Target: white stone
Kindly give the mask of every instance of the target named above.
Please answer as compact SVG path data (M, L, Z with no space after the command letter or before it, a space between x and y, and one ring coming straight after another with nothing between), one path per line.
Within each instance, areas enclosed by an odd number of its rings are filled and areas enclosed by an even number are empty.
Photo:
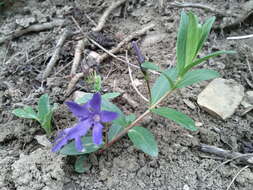
M217 78L212 81L199 95L197 101L200 106L209 113L213 115L217 116L225 120L226 119L233 115L237 107L238 107L242 100L244 96L244 87L235 81L231 79L230 80L219 78Z
M36 139L38 143L46 147L51 147L52 145L52 144L48 139L46 135L36 135L34 138Z

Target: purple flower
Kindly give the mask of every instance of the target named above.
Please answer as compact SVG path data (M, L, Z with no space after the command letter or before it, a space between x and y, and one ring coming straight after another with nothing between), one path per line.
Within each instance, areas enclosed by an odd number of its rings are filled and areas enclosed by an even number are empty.
M141 52L140 48L138 46L136 41L132 41L132 46L134 50L137 57L137 59L140 64L144 63L145 59Z
M86 135L89 129L92 128L92 132L93 140L94 144L99 145L102 143L102 133L103 127L102 123L106 122L110 122L118 117L118 114L115 112L105 111L101 111L101 94L97 93L93 95L92 99L85 104L84 105L80 105L76 103L71 101L67 102L66 103L70 110L79 120L77 124L70 128L68 128L59 133L57 138L56 139L56 143L54 147L52 149L53 153L59 150L70 140L74 139L75 141L75 146L78 151L84 151L85 149L82 144L81 137Z

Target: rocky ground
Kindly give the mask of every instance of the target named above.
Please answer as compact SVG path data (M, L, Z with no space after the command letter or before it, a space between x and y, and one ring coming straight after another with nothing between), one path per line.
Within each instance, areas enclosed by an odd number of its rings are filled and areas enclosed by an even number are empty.
M240 162L239 158L221 165L220 164L229 159L215 154L209 154L200 150L200 145L204 144L243 154L253 153L253 115L252 111L253 103L253 52L252 48L253 38L228 40L227 37L252 34L252 20L253 0L212 1L208 0L200 1L194 0L190 2L205 5L210 9L188 7L184 8L172 1L136 0L130 0L115 9L107 19L101 32L106 38L99 41L109 49L113 48L131 33L153 23L156 25L144 35L136 37L147 60L151 61L164 68L175 65L175 44L181 9L193 11L203 20L215 14L216 22L207 42L199 56L218 50L234 50L238 53L231 55L224 55L208 61L202 68L211 68L221 73L221 78L213 81L207 81L179 90L163 104L177 109L192 117L199 129L197 132L190 132L183 129L174 123L157 116L148 117L143 121L142 125L150 129L157 139L159 148L159 156L154 159L137 150L127 138L123 139L101 155L92 154L89 156L92 166L88 173L78 174L74 172L73 167L74 157L66 157L50 152L50 144L43 137L44 133L37 122L18 118L11 114L11 110L26 105L35 106L40 96L45 93L49 94L52 102L58 103L59 107L54 115L54 132L70 126L75 123L75 119L71 116L63 102L67 99L73 99L73 91L91 92L91 86L81 79L66 97L66 91L71 78L70 74L71 66L77 43L84 33L92 31L102 14L113 1L107 0L90 1L86 0L63 1L37 0L18 0L16 1L2 1L6 4L0 6L0 142L0 189L7 190L11 189L24 190L29 189L40 190L105 189L123 189L216 190L227 189L234 177L238 174L230 188L237 190L253 190L253 183L252 162ZM145 102L140 98L131 85L127 65L113 58L109 58L95 66L103 81L103 93L117 91L123 94L114 101L127 114L132 113L141 114L145 109ZM47 78L43 81L43 74L57 47L57 43L66 29L79 32L66 39L60 50L58 60ZM39 30L18 36L13 36L13 31L25 29L35 25L40 26L46 23L53 23L53 27L49 27L43 31ZM132 68L132 73L139 90L146 96L144 79L139 69ZM101 55L105 52L89 43L86 54L94 51ZM130 44L126 44L117 54L120 58L125 59L125 51ZM128 56L130 62L137 65L133 52L129 49ZM81 66L76 72L82 72ZM211 172L219 165L216 170Z

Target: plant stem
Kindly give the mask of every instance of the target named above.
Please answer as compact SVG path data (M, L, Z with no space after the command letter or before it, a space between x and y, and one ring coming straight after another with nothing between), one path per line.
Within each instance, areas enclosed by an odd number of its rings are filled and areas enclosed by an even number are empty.
M130 124L121 132L113 139L112 139L109 143L105 144L105 146L98 152L101 153L106 149L112 145L119 140L126 134L127 134L129 130L135 126L138 122L151 112L151 110L157 106L168 96L172 94L175 90L176 89L172 89L168 92L158 100L155 104L151 105L149 109L147 110L142 114L134 121Z

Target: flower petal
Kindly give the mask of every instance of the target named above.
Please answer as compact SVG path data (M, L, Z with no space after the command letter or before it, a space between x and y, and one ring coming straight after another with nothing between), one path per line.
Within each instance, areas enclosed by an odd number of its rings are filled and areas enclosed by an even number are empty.
M117 118L118 117L118 113L114 112L106 111L101 111L100 114L102 123L103 122L109 122Z
M62 133L61 131L59 135L57 138L55 146L52 148L52 152L56 152L60 150L68 141L74 139L78 141L79 141L79 137L86 135L86 134L90 128L92 124L90 121L90 120L87 119L78 123L73 127L71 128L64 129ZM78 149L77 148L78 152L80 147L80 142L76 142L76 146ZM81 151L83 148L80 149L80 150Z
M80 153L82 151L84 147L83 146L81 139L81 137L79 136L75 138L75 147Z
M93 143L97 145L100 145L102 142L102 133L103 125L99 123L96 123L93 128L92 134L93 136Z
M92 109L94 109L95 112L100 112L101 108L101 97L100 93L95 93L92 98L89 102L89 106L90 105Z
M92 124L89 119L85 119L87 120L84 120L78 123L73 127L72 126L72 130L69 131L67 135L67 137L69 140L74 139L79 136L85 136L88 131L90 128Z
M77 117L80 118L85 118L85 119L89 116L89 112L87 108L88 107L87 104L81 105L78 104L72 101L67 101L69 102L65 102L65 103L73 114Z
M56 152L60 150L66 143L67 145L68 140L65 138L64 138L59 141L58 142L54 147L53 145L52 152Z

